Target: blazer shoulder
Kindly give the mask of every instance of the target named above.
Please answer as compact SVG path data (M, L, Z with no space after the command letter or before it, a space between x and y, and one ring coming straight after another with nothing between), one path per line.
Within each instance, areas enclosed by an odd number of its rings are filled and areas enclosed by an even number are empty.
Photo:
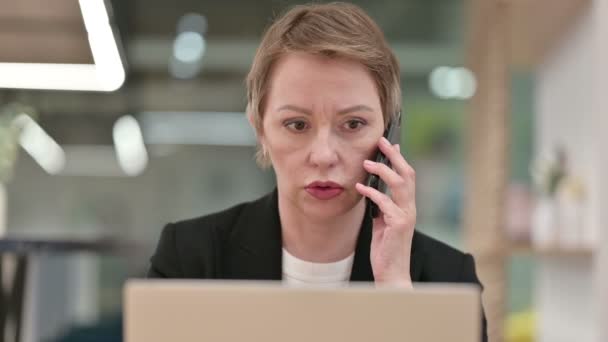
M217 273L221 245L228 239L235 221L248 203L241 203L223 210L202 216L170 223L163 228L154 253L150 260L150 265L147 275L148 277L177 278L211 278Z
M424 233L420 232L416 230L414 237L413 244L413 248L417 250L419 249L428 255L429 254L442 256L449 257L463 257L465 253L443 242Z
M425 271L425 276L429 281L446 282L467 282L478 283L477 276L470 276L475 274L475 268L473 256L423 233L416 231L413 242L413 248L424 257Z

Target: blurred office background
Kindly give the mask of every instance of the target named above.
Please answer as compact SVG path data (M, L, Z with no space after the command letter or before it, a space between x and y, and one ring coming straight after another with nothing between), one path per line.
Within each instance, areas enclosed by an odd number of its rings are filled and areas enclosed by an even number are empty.
M261 196L275 187L272 170L262 171L254 164L255 138L244 116L245 100L244 80L263 30L277 14L302 1L267 0L81 1L0 0L0 241L111 241L129 246L129 252L3 252L2 271L16 270L18 255L28 255L20 341L121 341L122 286L128 278L143 276L162 227L168 222L203 215ZM608 300L608 259L604 242L608 218L600 203L608 203L608 188L601 176L608 173L607 138L603 131L608 125L601 89L608 74L608 53L604 39L608 32L608 6L604 0L468 0L354 0L380 24L401 63L404 112L402 152L417 171L418 230L475 254L486 293L484 298L493 341L605 341ZM4 299L11 297L10 279L4 278ZM5 327L5 341L15 331Z

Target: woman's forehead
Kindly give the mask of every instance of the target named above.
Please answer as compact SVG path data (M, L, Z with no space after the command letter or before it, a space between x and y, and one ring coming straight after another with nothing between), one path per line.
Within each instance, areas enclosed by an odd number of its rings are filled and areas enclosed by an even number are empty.
M279 60L275 66L270 80L267 103L274 107L279 107L287 105L298 106L311 105L311 102L333 103L337 111L354 106L366 106L376 110L380 110L380 101L374 80L365 66L355 61L343 58L332 58L303 53L290 53Z
M271 81L300 81L313 80L356 81L362 82L367 81L375 82L370 72L365 65L354 60L341 57L330 57L302 52L291 52L282 56L275 62L271 76Z

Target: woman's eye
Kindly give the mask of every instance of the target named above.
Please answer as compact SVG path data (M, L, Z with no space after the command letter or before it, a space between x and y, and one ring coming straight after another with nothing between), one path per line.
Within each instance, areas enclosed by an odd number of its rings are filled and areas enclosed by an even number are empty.
M296 121L287 122L285 126L295 131L302 131L306 129L307 127L307 125L305 121L298 120Z
M363 121L359 120L348 120L345 125L348 130L352 130L353 131L358 129L365 124Z

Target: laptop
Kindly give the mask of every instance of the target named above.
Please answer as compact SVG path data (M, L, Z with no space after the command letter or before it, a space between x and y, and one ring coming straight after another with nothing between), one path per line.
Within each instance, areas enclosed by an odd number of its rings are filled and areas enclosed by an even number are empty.
M473 285L461 284L429 285L415 284L415 291L391 288L377 288L372 285L357 285L341 288L321 288L287 287L278 282L234 282L199 280L130 280L124 287L124 337L126 342L207 341L219 342L236 341L291 341L296 342L329 341L368 342L372 341L477 342L481 339L481 309L479 289Z

